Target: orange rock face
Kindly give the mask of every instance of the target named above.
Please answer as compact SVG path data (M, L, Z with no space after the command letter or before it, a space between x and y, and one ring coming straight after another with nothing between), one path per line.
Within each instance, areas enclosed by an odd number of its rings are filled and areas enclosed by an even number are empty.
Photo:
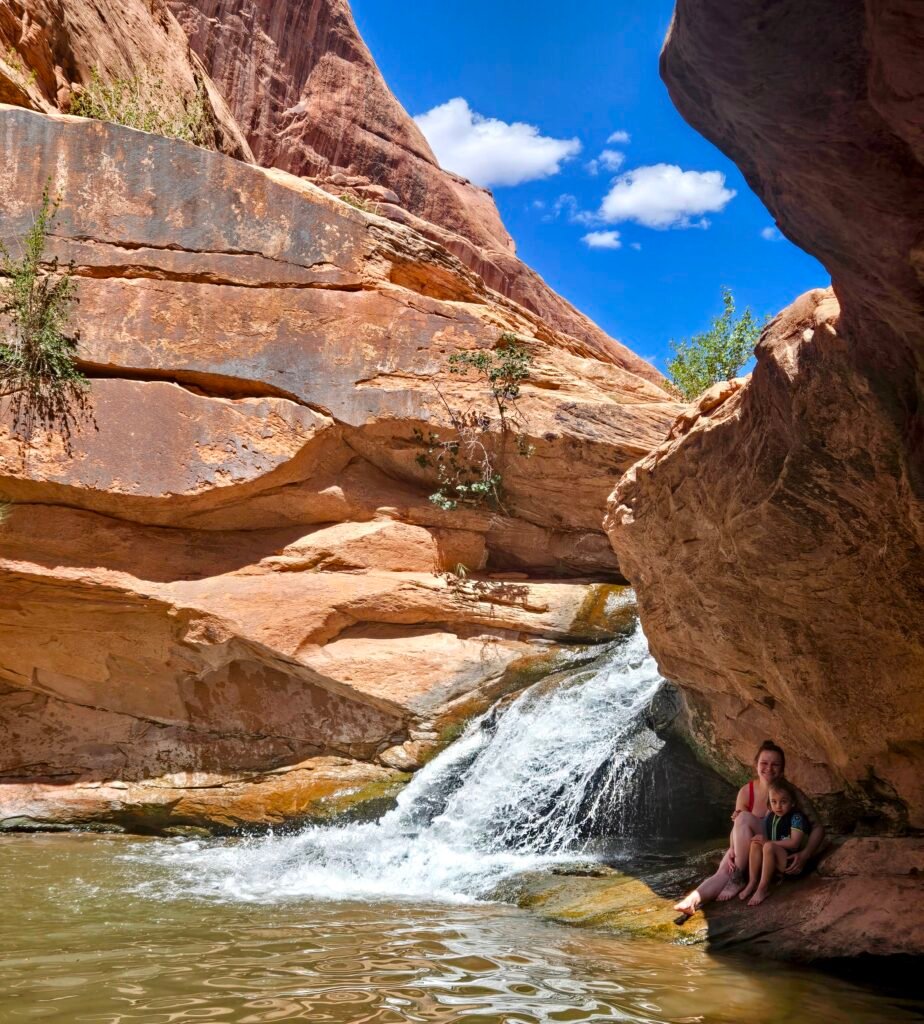
M105 82L145 75L158 83L160 104L184 104L200 92L204 95L212 147L248 161L254 157L224 99L190 48L183 32L162 0L107 0L105 5L77 0L0 0L0 101L44 111L67 110L76 92L90 81L94 69Z
M776 318L762 336L751 380L707 396L679 420L667 441L624 476L613 495L607 526L620 563L637 588L646 633L665 673L688 694L690 728L728 764L745 764L760 740L771 734L786 747L791 775L843 824L899 831L924 825L924 621L921 499L924 474L921 415L924 297L920 240L924 214L924 170L920 140L921 64L909 41L922 38L922 14L913 3L850 5L818 2L769 10L756 0L729 7L718 0L680 0L662 58L662 73L683 116L735 159L789 236L819 257L831 272L834 291L809 292Z
M0 494L15 504L0 532L0 773L5 781L0 817L10 828L70 822L142 829L211 828L319 815L315 782L343 771L343 786L380 788L433 753L442 728L555 667L556 643L603 640L624 624L625 610L606 601L620 570L599 524L614 474L656 444L678 409L656 384L611 362L575 354L575 341L495 291L442 247L411 228L353 208L306 181L189 145L99 122L6 107L0 114L2 234L11 247L24 234L51 172L63 197L48 253L74 263L81 365L91 377L91 409L67 444L43 434L26 447L0 417ZM445 413L435 387L460 404L479 395L477 384L446 372L450 354L493 347L504 330L517 333L535 361L520 404L533 456L505 467L505 508L441 511L426 498L436 486L412 431L441 429ZM300 766L331 758L321 775Z
M314 178L328 191L358 195L380 215L407 224L447 249L492 288L530 310L564 336L576 354L609 361L659 385L664 381L653 367L611 338L545 284L539 276L516 258L514 245L487 190L440 168L425 138L389 90L358 32L346 0L168 0L169 6L188 33L191 45L227 98L260 163Z

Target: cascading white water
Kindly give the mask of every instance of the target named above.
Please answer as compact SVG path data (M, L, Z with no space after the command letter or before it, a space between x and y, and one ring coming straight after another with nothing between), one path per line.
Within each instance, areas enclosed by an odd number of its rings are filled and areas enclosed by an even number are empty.
M589 826L605 824L600 819L632 810L620 806L620 796L637 767L662 745L643 722L644 712L662 682L639 626L630 638L612 649L602 666L579 672L557 685L539 684L518 697L503 713L491 712L471 724L461 738L416 774L399 797L396 807L377 822L307 827L296 835L262 837L235 843L189 842L159 845L155 857L171 861L171 875L184 892L229 899L267 901L296 897L324 899L376 898L468 901L486 896L504 877L572 858L581 851Z

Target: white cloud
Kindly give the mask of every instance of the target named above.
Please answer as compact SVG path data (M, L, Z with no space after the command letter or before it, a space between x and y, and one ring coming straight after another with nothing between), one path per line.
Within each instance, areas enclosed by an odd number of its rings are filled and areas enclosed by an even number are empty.
M600 222L599 217L594 213L580 209L577 199L574 195L566 193L559 196L552 205L550 212L541 218L546 223L557 219L564 213L569 223L575 223L589 226Z
M778 241L782 240L783 236L779 230L776 227L771 226L763 228L760 234L764 240L771 241Z
M627 144L631 141L631 137L629 133L623 130L619 130L613 132L607 139L607 144Z
M515 185L528 181L548 177L559 172L561 163L577 154L582 147L578 138L558 139L540 135L538 127L521 122L507 123L495 118L489 118L472 111L465 99L458 97L415 117L415 121L429 142L442 166L464 176L481 185Z
M625 160L625 155L621 152L609 149L604 149L600 154L598 159L604 168L611 171L616 171L621 167Z
M622 247L622 243L620 239L620 232L613 230L606 231L593 231L583 236L582 241L591 248L602 249L618 249Z
M641 244L637 242L633 242L629 244L631 248L639 252L642 248Z
M616 150L608 149L604 149L598 157L588 162L585 167L591 175L597 176L601 168L613 172L617 171L625 161L625 154Z
M703 218L697 221L692 219L708 212L721 212L736 194L735 190L725 187L725 175L717 171L700 172L683 170L678 166L663 163L636 168L617 177L601 204L600 217L607 222L634 221L648 227L660 229L671 228L708 227L709 222Z

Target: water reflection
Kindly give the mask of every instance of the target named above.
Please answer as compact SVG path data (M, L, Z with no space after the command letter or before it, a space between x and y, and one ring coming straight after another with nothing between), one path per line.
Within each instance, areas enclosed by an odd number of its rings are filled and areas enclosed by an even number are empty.
M166 1024L211 1021L251 1024L274 1021L306 1021L335 1024L394 1024L417 1021L478 1024L622 1021L681 1024L782 1024L791 1020L814 1024L867 1024L918 1019L911 1005L902 1006L818 974L749 961L718 961L698 948L623 939L546 924L525 913L505 906L297 901L274 905L221 903L184 897L157 900L136 895L141 883L164 883L153 875L167 868L147 858L123 856L147 841L69 836L19 836L0 839L0 1021L40 1020L94 1024Z

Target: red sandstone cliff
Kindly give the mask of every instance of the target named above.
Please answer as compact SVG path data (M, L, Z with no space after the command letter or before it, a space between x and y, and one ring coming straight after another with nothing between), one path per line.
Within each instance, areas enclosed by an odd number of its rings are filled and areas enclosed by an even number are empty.
M355 209L300 178L179 142L100 122L5 107L0 112L2 236L10 247L27 231L49 174L64 191L47 254L75 264L80 365L92 376L92 419L73 434L71 449L42 436L27 449L0 419L0 493L15 506L0 532L0 817L10 827L98 822L151 830L283 821L321 812L339 788L379 793L433 749L443 725L553 667L557 641L604 639L625 614L606 600L611 588L561 577L613 578L619 569L599 524L614 474L655 445L678 409L656 385L612 363L573 355L570 342L528 310L492 291L447 251L410 228ZM434 385L460 400L473 387L445 373L449 354L494 346L503 330L521 336L535 362L520 402L535 455L508 468L507 511L440 511L426 499L434 481L415 461L414 427L425 430L444 415ZM512 567L547 581L491 579L490 571ZM436 575L462 563L472 576L469 583Z
M46 111L69 108L74 93L89 82L94 69L106 82L116 78L129 79L140 74L154 76L163 86L159 99L165 104L185 103L201 90L205 96L212 148L249 161L254 156L219 90L214 85L163 0L107 0L106 5L60 0L0 0L0 102Z
M820 290L804 296L770 323L757 348L757 368L743 386L720 386L684 415L664 444L625 475L612 498L607 527L621 565L637 588L646 633L661 666L688 694L691 730L726 763L746 763L760 738L772 734L787 746L793 776L846 825L894 830L924 827L924 561L922 555L924 320L924 61L924 12L910 0L813 0L767 5L759 0L680 0L662 58L662 74L682 115L736 161L789 237L822 260L832 275L834 294Z
M227 98L260 163L311 177L338 194L348 188L374 204L381 215L407 223L445 247L494 289L536 313L567 338L576 354L610 361L659 385L664 381L652 366L610 337L547 286L538 275L516 258L514 247L489 192L441 168L420 131L389 90L358 32L345 0L167 0L188 34L192 45Z

